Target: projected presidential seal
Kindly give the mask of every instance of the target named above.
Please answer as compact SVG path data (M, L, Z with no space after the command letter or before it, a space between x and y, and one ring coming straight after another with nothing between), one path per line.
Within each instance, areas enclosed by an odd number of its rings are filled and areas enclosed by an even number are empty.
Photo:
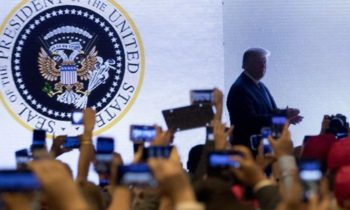
M43 129L51 133L67 130L71 125L72 111L91 107L96 110L96 132L100 133L120 120L130 108L135 100L142 84L144 69L144 57L141 39L133 22L126 12L112 0L32 0L20 3L8 16L1 26L0 43L0 65L1 99L7 109L21 124L30 129Z

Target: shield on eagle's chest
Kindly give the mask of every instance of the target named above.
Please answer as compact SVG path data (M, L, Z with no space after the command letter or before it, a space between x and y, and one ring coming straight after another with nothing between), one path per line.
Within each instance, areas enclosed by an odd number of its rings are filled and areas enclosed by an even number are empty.
M77 83L77 69L76 65L63 65L60 67L61 83L64 85L72 85L76 83Z

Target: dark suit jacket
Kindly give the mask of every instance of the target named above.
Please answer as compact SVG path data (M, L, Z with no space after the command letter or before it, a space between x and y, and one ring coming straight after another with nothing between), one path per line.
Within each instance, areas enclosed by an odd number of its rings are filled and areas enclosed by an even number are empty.
M269 103L257 84L250 78L244 73L242 73L231 87L228 95L227 102L227 107L229 112L231 124L235 126L233 134L233 144L242 144L250 147L250 136L254 134L260 134L261 128L265 126L269 126L271 123L271 117L277 109L275 102L265 85L262 85L266 92L270 100L271 105L270 107Z

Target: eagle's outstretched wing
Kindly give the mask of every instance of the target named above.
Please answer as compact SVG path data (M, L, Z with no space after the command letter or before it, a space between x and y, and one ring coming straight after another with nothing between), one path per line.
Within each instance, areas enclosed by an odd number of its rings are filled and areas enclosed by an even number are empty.
M39 66L39 70L41 74L46 80L51 81L56 81L60 75L60 73L59 69L56 68L56 63L46 52L42 47L41 50L39 54L38 62Z
M93 48L83 61L81 63L82 67L77 70L78 76L80 76L81 81L82 80L86 80L90 79L90 77L89 72L93 71L97 62L97 53L98 53L95 46Z

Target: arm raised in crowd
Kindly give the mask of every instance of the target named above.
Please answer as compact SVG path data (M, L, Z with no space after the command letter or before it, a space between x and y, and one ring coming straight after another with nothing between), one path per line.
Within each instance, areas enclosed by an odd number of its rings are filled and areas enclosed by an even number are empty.
M292 185L290 188L290 193L282 193L282 200L276 209L277 210L294 210L298 209L313 210L322 210L339 209L332 207L331 196L329 189L329 184L326 178L322 178L320 186L320 195L314 194L305 202L302 201L303 196L303 192L302 185L299 178L297 170L291 170L292 181Z
M188 178L182 169L178 162L170 160L158 159L149 159L148 163L152 170L154 175L158 182L160 189L161 193L169 198L175 206L174 210L185 210L189 209L194 210L204 210L204 206L196 201L194 193Z
M223 106L223 93L218 88L214 88L213 95L213 104L215 108L216 112L215 113L214 118L213 120L222 122L220 121L222 120Z
M9 193L3 193L2 192L1 197L6 206L8 210L31 210L32 208L31 206L34 195L31 193L26 192L16 193L11 193L7 192Z
M112 163L110 182L111 184L112 185L108 186L108 190L111 196L111 202L107 210L129 210L131 209L132 197L130 190L128 186L123 186L118 184L116 180L119 175L118 171L118 167L123 164L123 161L121 156L117 153L114 156Z
M175 132L173 129L169 129L165 131L163 131L161 127L156 125L156 136L154 140L152 141L151 146L169 146L174 140L174 136ZM177 149L174 145L171 151L169 159L171 159L180 163L180 157L178 153Z
M161 127L156 125L155 124L156 132L156 136L152 142L151 143L152 146L167 146L171 144L173 140L174 135L174 131L170 129L166 131L163 131Z
M111 210L130 210L131 208L132 198L130 190L128 186L122 186L115 182L118 176L118 172L117 168L122 164L122 160L121 159L119 160L115 160L112 164L113 167L111 179L114 180L110 182L112 183L111 190L111 194L112 200L108 208L106 209Z
M37 176L42 184L44 192L47 198L48 204L50 206L57 210L87 210L88 206L81 195L78 188L75 184L71 178L67 169L63 164L55 160L38 160L30 163L30 167Z
M110 205L107 210L129 210L131 209L131 205L132 199L131 193L128 187L126 186L118 186L114 188L112 195L112 201Z
M258 148L258 152L255 158L256 162L260 167L261 169L265 171L265 170L268 166L272 165L272 168L276 160L276 158L274 154L270 153L265 154L264 151L264 144L262 140Z
M249 150L249 149L244 146L235 146L233 150L242 154L242 158L235 158L235 160L239 162L240 166L241 167L233 169L233 171L236 175L237 178L248 186L253 187L255 193L258 199L260 206L262 210L270 210L275 209L280 201L280 196L278 191L278 187L273 184L264 174L264 173L258 164L254 160L253 156Z
M84 128L84 132L80 140L80 152L78 164L78 170L77 181L78 183L84 181L88 180L87 179L89 168L91 162L94 158L95 154L94 149L92 142L92 134L95 123L95 111L90 108L86 108L83 113L84 115L83 120Z
M281 135L277 140L273 139L270 135L269 140L269 142L276 156L279 169L280 173L280 181L283 183L286 190L286 193L289 193L292 186L292 176L290 172L297 169L297 166L296 161L293 155L293 143L291 139L291 135L288 129L289 125L288 121L285 125Z
M207 171L207 157L209 153L215 150L218 151L222 151L227 149L231 146L230 145L228 141L229 136L232 134L234 128L232 125L227 131L224 123L223 125L220 121L214 120L213 120L211 124L213 128L214 137L214 141L207 141L203 149L198 166L195 172L195 180L198 180L202 178L206 175Z
M226 129L226 125L222 123L219 121L214 120L212 123L214 136L214 144L215 150L222 151L228 149L230 146L228 139L232 133L234 128L234 126L231 126L227 131Z
M50 153L53 158L56 158L61 155L67 152L73 151L71 150L73 149L66 148L62 148L62 146L64 143L66 136L56 136L58 137L53 137L53 143L50 150Z
M200 158L198 165L195 171L194 177L194 181L201 180L207 173L207 157L210 152L215 150L215 145L213 141L207 141L204 146Z

